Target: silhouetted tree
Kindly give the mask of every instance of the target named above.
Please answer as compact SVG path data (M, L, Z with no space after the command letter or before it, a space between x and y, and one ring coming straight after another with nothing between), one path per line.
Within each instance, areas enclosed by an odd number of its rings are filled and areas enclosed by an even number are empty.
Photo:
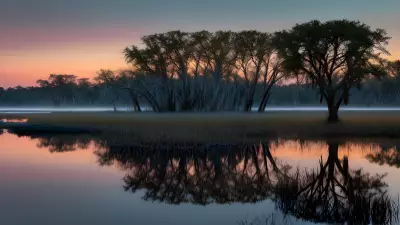
M137 86L138 81L135 75L132 71L122 71L119 75L115 75L114 71L101 69L97 74L95 80L101 84L106 84L115 96L115 98L113 102L114 106L114 110L116 110L116 106L115 103L118 98L118 93L115 89L122 89L127 91L131 100L134 111L142 111L139 101L138 84ZM154 112L158 112L158 107L153 107Z
M129 47L124 50L126 61L133 64L135 72L143 73L145 80L141 82L142 95L156 111L190 111L199 110L212 111L236 108L239 103L238 99L241 95L237 91L238 87L236 83L238 80L234 73L235 69L236 58L233 41L234 37L234 33L229 31L219 31L214 33L210 33L205 31L193 33L187 33L179 31L172 31L166 33L150 35L142 38L145 47L141 49L135 46Z
M1 98L5 91L3 87L0 87L0 98Z
M183 77L183 86L187 85L187 65L191 53L188 47L188 34L178 31L161 34L156 34L143 37L142 40L145 45L145 49L140 49L135 46L125 48L124 52L126 61L133 64L134 68L139 71L154 75L159 76L160 85L146 88L146 93L145 97L157 111L176 111L176 96L173 79L177 75L181 80Z
M97 86L90 81L89 78L78 78L77 81L75 93L75 96L80 100L87 104L93 104L99 98L99 94L97 88Z
M342 103L347 104L351 87L358 86L370 75L379 77L384 75L385 72L380 64L381 60L380 53L389 54L383 46L387 44L389 39L385 31L381 29L373 30L368 26L359 22L344 20L334 20L323 23L316 21L295 25L291 30L280 31L276 33L275 42L279 55L283 60L283 65L287 71L298 71L306 75L309 80L318 90L320 97L320 102L325 100L327 104L329 112L328 122L334 122L338 121L338 109Z
M234 50L234 33L230 31L218 31L211 35L207 49L206 60L205 62L207 66L204 76L207 76L211 75L211 82L207 83L208 87L205 93L208 98L207 111L226 110L237 108L236 104L238 97L242 95L240 91L236 92L235 90L237 86L234 84L228 83L231 81L238 82L239 80L235 73L237 56L236 52ZM227 104L225 103L230 100L234 100L232 104ZM226 86L224 82L228 82Z
M389 72L392 76L397 77L399 77L400 75L400 60L394 60L396 61L389 62Z
M43 80L41 79L37 81L37 84L41 87L49 90L52 94L52 98L54 105L59 106L63 101L74 102L75 100L74 90L77 84L77 77L74 75L52 74L51 74L47 80Z
M3 87L0 87L0 103L1 101L5 91Z
M145 107L151 108L154 112L209 111L250 111L257 103L259 112L265 111L267 103L273 105L313 105L326 101L329 111L328 121L333 122L337 121L339 107L343 104L347 104L351 92L352 104L361 105L400 105L400 60L389 62L380 58L380 53L387 53L383 46L389 40L384 30L374 30L362 23L344 20L323 22L314 21L297 25L290 30L278 32L274 35L252 30L238 32L226 31L210 32L206 31L192 32L174 31L149 35L142 38L143 47L132 46L124 49L125 60L133 66L132 70L126 70L115 72L108 70L100 70L94 84L88 78L79 78L73 75L51 74L47 80L38 80L36 87L13 87L6 90L0 88L1 105L13 106L28 105L68 104L113 105L115 110L119 104L132 104L133 111L141 111ZM310 89L318 88L317 94ZM390 76L382 78L387 72Z
M235 34L235 49L237 56L237 62L239 70L243 75L245 87L244 110L246 112L250 112L254 103L254 98L257 86L257 85L261 83L263 87L263 92L258 111L264 111L272 88L279 80L283 78L283 74L280 68L280 62L274 53L274 47L271 41L271 34L254 31L243 31Z

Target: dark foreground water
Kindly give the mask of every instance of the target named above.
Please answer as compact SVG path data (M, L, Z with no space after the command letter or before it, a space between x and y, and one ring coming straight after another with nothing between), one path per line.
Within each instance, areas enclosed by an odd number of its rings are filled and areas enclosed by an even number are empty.
M58 136L42 134L25 134L21 137L5 132L0 137L0 224L10 225L35 224L100 224L176 224L300 224L327 223L344 224L398 224L398 198L400 187L400 141L392 140L368 141L308 140L277 140L248 143L188 143L166 142L162 143L136 142L108 137L93 137L89 135L71 136Z

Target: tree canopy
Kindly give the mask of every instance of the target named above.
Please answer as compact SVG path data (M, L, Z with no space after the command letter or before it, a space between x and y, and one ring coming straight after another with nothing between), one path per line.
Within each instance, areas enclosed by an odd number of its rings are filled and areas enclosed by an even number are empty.
M149 35L142 38L144 49L136 46L127 47L124 51L126 61L132 64L134 71L152 77L151 85L146 85L144 92L136 94L143 96L155 111L196 111L237 110L241 107L243 111L250 111L254 103L254 97L257 84L263 83L263 97L259 105L259 112L264 110L273 86L283 77L279 61L274 53L274 47L272 43L272 34L251 30L239 32L225 31L212 32L204 31L190 33L179 31L172 31L160 34Z
M132 66L129 70L115 71L101 69L93 82L88 79L66 74L52 74L46 79L37 81L38 87L14 87L0 92L1 104L13 105L45 103L49 101L58 106L64 104L97 104L130 105L135 112L146 108L159 112L255 111L264 111L268 104L281 105L297 105L302 104L313 105L325 102L329 110L328 121L338 121L338 110L341 105L349 103L350 95L354 104L373 105L394 105L400 103L400 60L390 62L382 58L388 53L385 47L389 40L385 30L372 28L358 21L338 20L323 22L315 20L306 23L296 24L293 28L273 33L260 32L255 30L210 32L208 31L186 32L178 30L153 34L142 37L142 46L127 46L123 52L126 62ZM310 88L316 89L318 94L313 93Z
M329 116L328 120L333 122L338 120L338 109L342 103L347 104L349 99L349 91L351 87L356 86L360 87L365 78L372 76L382 77L386 74L382 62L381 54L389 54L385 47L389 39L385 30L381 29L374 30L365 24L357 21L339 20L335 20L322 23L322 22L316 20L309 22L295 25L291 30L283 30L275 34L274 43L280 57L283 61L284 68L288 71L295 72L306 77L311 84L318 89L321 103L324 99L328 106L329 112Z

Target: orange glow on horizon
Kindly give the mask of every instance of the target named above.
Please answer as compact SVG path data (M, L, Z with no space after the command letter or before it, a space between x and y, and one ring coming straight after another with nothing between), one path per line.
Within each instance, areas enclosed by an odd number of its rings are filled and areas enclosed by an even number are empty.
M51 74L73 74L82 77L93 78L100 69L122 69L128 67L123 58L122 50L124 45L115 45L108 47L94 48L80 48L75 50L71 49L61 49L57 51L50 51L46 52L36 51L30 52L23 54L5 57L0 56L1 63L7 66L0 66L0 74L2 77L2 83L10 84L9 86L25 85L34 86L37 79L46 79Z
M39 46L25 51L18 49L11 51L0 53L0 73L1 81L0 86L7 87L13 87L18 85L25 86L32 86L36 85L36 80L46 78L51 74L73 74L79 77L93 78L100 69L109 69L113 70L126 69L130 67L124 60L122 50L127 46L141 44L138 39L128 39L120 40L105 44L98 42L89 44L85 42L75 44L75 45L70 44L58 46ZM392 55L386 57L390 60L400 59L400 39L393 38L390 42L388 49Z

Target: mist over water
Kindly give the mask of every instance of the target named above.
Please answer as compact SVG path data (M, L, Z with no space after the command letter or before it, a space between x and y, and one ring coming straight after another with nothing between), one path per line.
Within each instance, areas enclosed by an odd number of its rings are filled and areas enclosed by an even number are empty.
M40 113L63 112L113 112L114 108L111 106L109 107L0 107L0 113ZM273 106L274 107L267 107L265 111L267 112L286 111L328 111L327 107L321 106L285 106L281 106L277 107ZM353 107L341 107L338 111L400 111L400 107ZM130 107L117 107L117 111L124 112L129 112L134 110ZM153 111L148 107L143 107L143 111ZM258 108L253 106L252 111L256 112Z

